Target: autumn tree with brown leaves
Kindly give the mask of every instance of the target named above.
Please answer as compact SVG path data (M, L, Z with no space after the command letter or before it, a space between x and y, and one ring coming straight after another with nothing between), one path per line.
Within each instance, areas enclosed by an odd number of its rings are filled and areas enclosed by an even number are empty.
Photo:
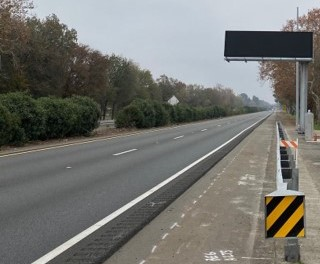
M298 20L288 20L282 31L296 31L299 26L299 31L313 32L314 57L313 61L309 63L308 72L309 70L308 95L308 108L315 112L317 120L320 121L320 8L311 9L306 15L301 16ZM295 63L289 62L272 62L260 62L260 80L267 80L271 81L272 87L276 98L281 104L286 105L290 112L294 113L295 107Z
M21 63L20 59L21 55L26 48L29 35L25 22L27 15L33 7L32 1L28 0L0 0L0 88L3 90L12 91L11 87L25 87L26 85Z

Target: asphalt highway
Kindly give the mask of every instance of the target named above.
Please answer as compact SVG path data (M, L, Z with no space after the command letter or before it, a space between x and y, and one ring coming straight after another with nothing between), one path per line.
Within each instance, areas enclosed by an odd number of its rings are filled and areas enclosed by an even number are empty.
M33 151L26 153L0 156L0 264L18 264L31 263L113 212L219 146L249 126L266 116L267 112L232 117L145 132L135 135L118 137L90 142L84 142L70 146Z

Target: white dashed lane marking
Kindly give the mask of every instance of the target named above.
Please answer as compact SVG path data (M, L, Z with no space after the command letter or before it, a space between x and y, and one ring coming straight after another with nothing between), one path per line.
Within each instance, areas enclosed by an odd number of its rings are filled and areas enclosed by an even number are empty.
M169 234L170 233L166 233L162 236L162 240L164 240Z
M132 152L139 150L137 149L129 149L131 150L124 151L119 153L113 154L113 156L118 156Z
M170 228L172 230L176 227L180 227L180 226L177 222L173 224Z
M182 136L175 137L174 140L180 139L184 137L184 135L180 135Z
M157 247L158 246L154 245L151 251L151 253L154 253L157 248Z

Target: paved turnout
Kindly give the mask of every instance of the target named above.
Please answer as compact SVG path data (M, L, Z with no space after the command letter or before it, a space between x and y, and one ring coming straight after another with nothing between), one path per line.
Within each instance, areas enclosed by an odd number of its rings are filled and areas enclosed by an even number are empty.
M1 263L17 264L30 263L47 253L140 195L217 147L250 125L262 118L267 113L259 113L187 125L130 136L79 144L71 146L11 155L4 155L0 157L0 203L1 212L0 225L0 255Z

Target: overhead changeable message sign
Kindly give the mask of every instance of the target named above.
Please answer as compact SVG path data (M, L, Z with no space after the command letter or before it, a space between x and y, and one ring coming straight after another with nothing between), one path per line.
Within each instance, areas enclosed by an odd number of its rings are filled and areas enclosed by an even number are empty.
M265 197L266 214L265 221L266 238L273 238L305 237L305 211L304 202L305 198L303 194L299 192L291 192L287 194L281 194L275 192L266 196Z
M294 32L272 31L226 31L225 36L225 45L224 56L227 61L238 60L244 61L249 60L257 61L266 60L282 60L311 61L313 57L313 32Z

